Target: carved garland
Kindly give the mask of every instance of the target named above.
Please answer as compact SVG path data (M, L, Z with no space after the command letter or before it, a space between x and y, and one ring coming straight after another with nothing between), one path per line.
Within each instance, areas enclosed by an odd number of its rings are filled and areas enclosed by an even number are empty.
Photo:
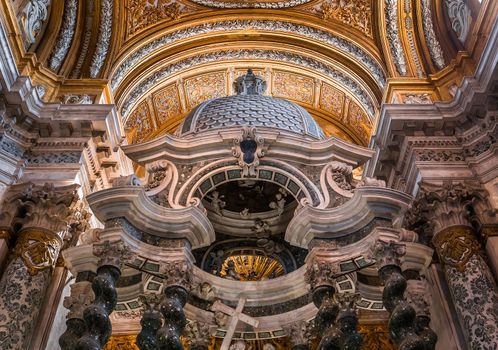
M110 42L112 31L113 7L113 0L103 0L101 3L101 8L100 15L101 19L99 29L99 37L97 43L97 47L95 53L93 57L92 62L90 69L90 74L91 78L96 78L99 74L105 61L110 44Z
M56 43L53 49L49 63L49 68L54 71L58 71L69 50L75 32L76 20L78 9L78 2L75 0L66 0L65 2L63 20L62 26L57 38Z

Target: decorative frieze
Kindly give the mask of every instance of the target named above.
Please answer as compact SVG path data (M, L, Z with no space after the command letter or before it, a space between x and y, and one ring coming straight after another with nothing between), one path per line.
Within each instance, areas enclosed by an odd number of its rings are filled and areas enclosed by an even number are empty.
M52 51L51 56L49 60L49 68L54 71L57 72L60 68L69 50L75 32L76 20L78 9L78 0L66 0L64 3L64 10L62 26L57 37L55 45Z

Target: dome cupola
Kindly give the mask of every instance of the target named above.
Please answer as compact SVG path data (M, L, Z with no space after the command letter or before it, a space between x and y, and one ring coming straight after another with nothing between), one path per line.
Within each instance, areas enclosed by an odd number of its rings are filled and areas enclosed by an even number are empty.
M196 135L214 130L245 126L255 126L261 128L269 128L283 130L314 139L325 139L323 131L310 114L302 107L287 100L263 95L266 89L266 83L262 77L255 75L250 68L246 75L237 78L233 85L237 95L208 100L200 104L189 113L179 128L178 132L179 136L185 136Z

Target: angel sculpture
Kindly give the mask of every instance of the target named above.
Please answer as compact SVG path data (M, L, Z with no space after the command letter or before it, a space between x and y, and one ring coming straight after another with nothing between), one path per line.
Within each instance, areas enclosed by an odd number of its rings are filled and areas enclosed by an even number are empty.
M226 206L226 202L221 199L224 198L224 195L220 195L218 191L213 191L212 193L212 197L207 197L211 200L211 204L213 208L214 212L221 216L222 216L222 209Z

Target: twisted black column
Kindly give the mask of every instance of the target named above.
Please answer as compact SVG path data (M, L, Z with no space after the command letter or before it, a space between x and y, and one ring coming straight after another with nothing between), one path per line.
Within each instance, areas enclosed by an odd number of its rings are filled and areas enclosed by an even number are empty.
M341 339L344 337L342 333L335 325L336 318L339 312L339 306L334 300L335 289L331 286L320 286L313 291L313 300L315 304L319 309L315 319L315 328L322 337L318 347L319 350L341 350Z
M336 321L336 325L342 334L341 345L341 349L353 350L357 350L361 348L363 341L361 334L357 331L358 321L357 313L355 309L355 305L358 300L361 299L359 294L345 293L343 294L336 294L336 300L339 305L339 312Z
M159 310L159 305L161 301L161 296L152 294L154 295L144 295L139 298L144 307L144 312L140 323L142 327L141 332L137 335L136 344L140 350L158 350L157 332L161 327L163 318Z
M417 315L415 319L415 330L417 334L421 337L425 345L425 350L434 350L438 339L437 334L429 327L430 321L430 317L426 315Z
M405 278L402 274L400 258L406 253L406 249L404 245L391 241L387 242L378 240L374 247L374 256L379 267L379 277L384 284L383 297L383 305L390 314L388 325L390 336L400 350L425 350L425 345L423 339L416 334L414 325L416 314L414 309L403 296L407 287L407 283Z
M184 350L180 337L184 328L187 323L183 308L187 301L188 293L184 287L175 285L165 288L165 295L161 305L161 312L164 318L164 325L157 331L158 349L163 350Z
M86 325L86 329L83 335L77 343L75 350L101 350L106 343L112 332L112 326L109 317L110 313L114 310L117 302L117 293L115 285L121 274L120 270L116 266L104 265L97 269L97 274L92 283L92 288L95 294L95 302L85 309L83 316Z
M66 321L66 331L60 336L59 340L59 344L62 350L74 350L78 341L83 335L85 331L86 327L85 321L82 319L73 318Z

